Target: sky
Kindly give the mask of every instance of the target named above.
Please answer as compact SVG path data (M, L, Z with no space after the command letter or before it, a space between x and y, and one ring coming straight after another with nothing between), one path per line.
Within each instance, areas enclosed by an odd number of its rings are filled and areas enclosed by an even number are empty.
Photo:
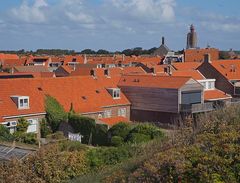
M72 49L78 51L88 48L95 50L102 49L106 49L110 51L120 51L129 48L140 47L147 49L160 46L161 37L165 36L165 43L171 50L180 50L186 47L186 34L188 33L190 24L194 24L198 37L198 46L204 49L207 45L224 50L228 50L231 48L235 50L240 50L240 0L128 0L0 0L0 50L16 50L23 49L27 50L46 49Z

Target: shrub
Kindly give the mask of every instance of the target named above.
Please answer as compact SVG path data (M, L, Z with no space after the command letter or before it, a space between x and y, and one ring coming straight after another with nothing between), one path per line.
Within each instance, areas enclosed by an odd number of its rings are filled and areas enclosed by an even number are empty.
M35 133L24 133L16 131L14 134L13 134L16 141L29 144L37 144L37 138Z
M18 121L16 128L19 133L26 133L29 125L29 122L24 118L20 118Z
M91 167L96 168L108 165L113 165L121 162L133 156L134 153L131 147L127 146L122 146L120 147L103 147L92 149L87 153L87 157L90 165Z
M37 144L37 138L35 133L26 133L24 134L23 134L21 138L22 138L23 143L32 144Z
M109 132L111 136L119 136L123 138L124 139L126 138L129 133L131 129L131 128L130 124L122 122L121 122L117 124L113 126L111 126L113 127L109 129Z
M83 151L87 149L87 146L82 144L83 143L81 143L77 141L64 141L60 143L59 142L60 151L70 151L68 152L77 151Z
M47 120L53 132L56 132L61 122L66 121L67 119L67 115L64 110L64 109L58 101L54 98L48 95L47 95L45 99L45 109L47 114L46 115Z
M163 137L164 135L164 133L157 127L151 124L141 123L143 124L137 124L130 132L130 134L133 133L143 134L151 137L151 139L158 137Z
M93 132L92 140L92 144L95 145L105 146L108 145L108 141L107 134L108 129L107 125L101 124L96 124L96 127Z
M96 124L94 119L88 117L77 115L79 114L73 114L69 116L69 122L72 127L76 133L80 133L82 136L83 134L82 143L88 144L91 140L93 133L96 127Z
M124 139L122 137L118 136L113 136L111 139L111 145L114 146L120 146L124 143Z
M146 142L151 140L151 136L149 135L147 135L139 133L131 133L128 137L128 142L135 143L141 143Z
M6 129L8 128L3 125L0 125L0 140L5 141L12 141L13 139L13 135L11 134L10 133L9 129Z
M47 123L45 118L43 118L41 123L40 124L40 128L41 136L42 138L46 138L47 136L47 135L51 134L52 131L51 130Z
M65 137L63 133L64 132L58 131L52 134L47 135L48 140L49 139L56 140L60 140L65 139Z

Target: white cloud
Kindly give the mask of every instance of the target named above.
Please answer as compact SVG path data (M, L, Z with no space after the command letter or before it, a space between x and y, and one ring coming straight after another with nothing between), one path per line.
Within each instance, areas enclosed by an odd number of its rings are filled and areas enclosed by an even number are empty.
M240 32L240 24L238 23L235 24L230 22L228 23L214 22L210 22L205 21L201 22L201 25L213 31L217 31L230 32Z
M48 6L47 2L44 0L35 0L34 4L32 5L31 6L27 0L24 0L22 4L17 8L13 8L11 11L14 16L18 19L28 23L41 23L46 21L46 17L43 9Z
M175 0L107 0L107 4L109 3L113 5L117 10L122 11L134 17L134 18L143 19L144 21L159 22L166 22L173 21L175 18L175 13L174 9L175 5Z

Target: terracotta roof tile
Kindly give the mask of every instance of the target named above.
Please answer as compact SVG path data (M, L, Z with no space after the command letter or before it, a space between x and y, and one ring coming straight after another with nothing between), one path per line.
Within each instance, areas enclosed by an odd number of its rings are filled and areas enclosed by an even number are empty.
M181 88L185 83L191 79L190 77L183 77L165 76L146 75L125 75L127 76L122 76L120 80L118 85L121 86L126 86L145 87L163 88L167 88L176 89Z
M197 62L182 62L184 63L178 62L180 63L173 63L172 66L177 70L195 70L203 63Z
M105 124L109 125L107 126L112 126L118 123L123 122L129 123L129 120L127 118L118 116L116 117L106 118L98 119L101 121Z
M227 94L222 91L216 89L214 90L205 90L204 93L204 100L212 101L221 99L221 100L225 99L229 99L233 98L231 96Z
M200 80L207 79L197 70L189 70L185 71L174 71L172 74L172 76L185 76L190 77L196 80Z
M240 80L240 60L215 60L217 61L212 61L211 65L216 69L225 77L229 80Z

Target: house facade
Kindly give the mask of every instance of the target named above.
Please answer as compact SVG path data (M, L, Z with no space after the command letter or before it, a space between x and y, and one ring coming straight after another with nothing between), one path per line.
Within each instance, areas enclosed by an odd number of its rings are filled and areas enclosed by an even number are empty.
M181 123L184 117L194 113L205 112L213 110L212 102L204 103L204 97L203 86L195 80L188 77L159 76L149 75L139 75L137 76L129 75L127 76L123 76L119 82L119 86L123 92L127 97L132 104L131 109L131 121L148 121L155 122L163 124L169 123L170 124L177 124Z

